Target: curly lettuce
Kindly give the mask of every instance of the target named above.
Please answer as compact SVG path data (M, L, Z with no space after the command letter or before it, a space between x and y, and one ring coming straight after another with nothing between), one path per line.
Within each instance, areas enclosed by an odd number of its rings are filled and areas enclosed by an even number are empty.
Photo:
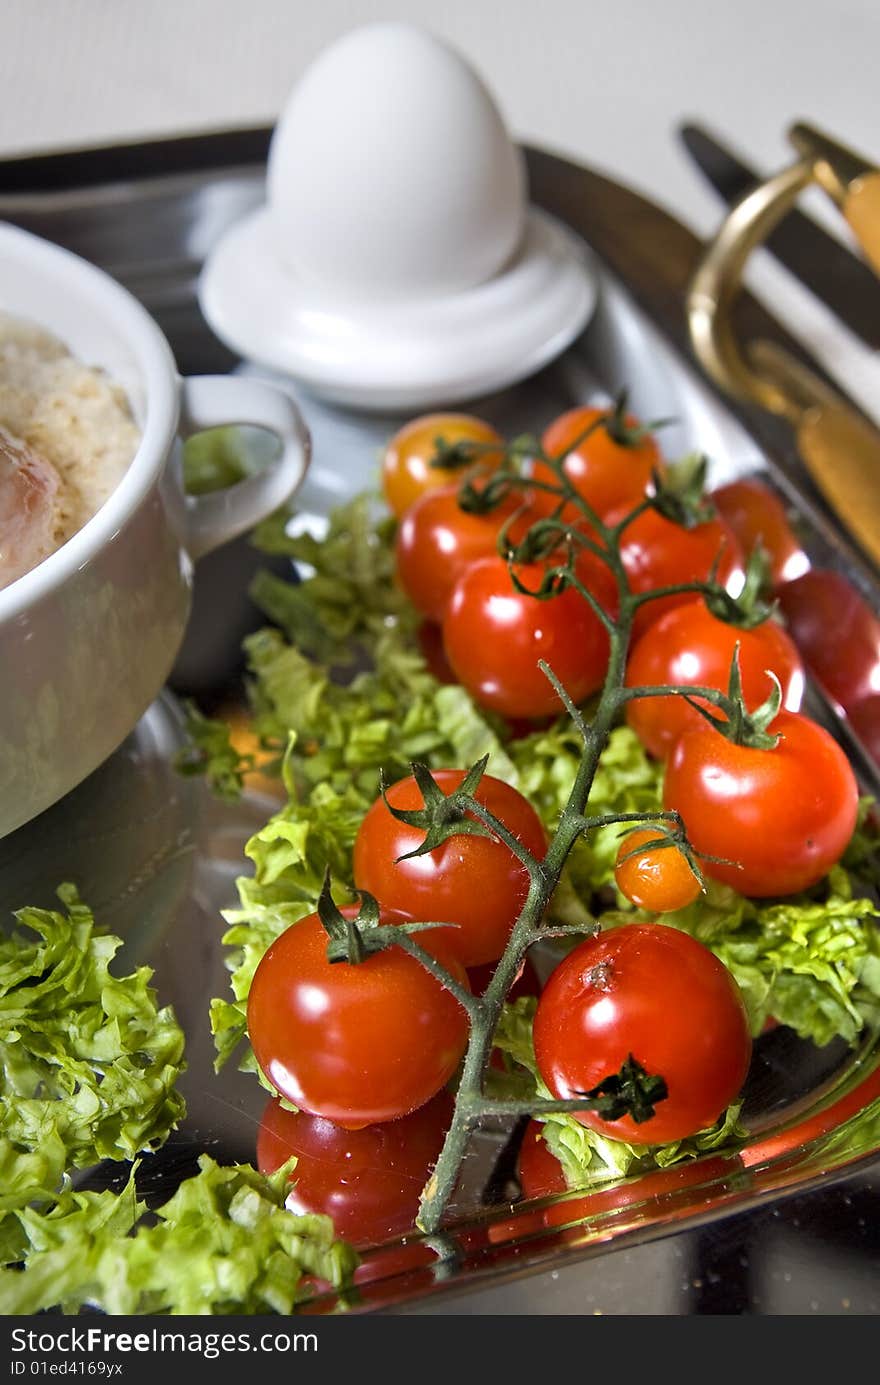
M170 1007L158 1007L148 966L118 978L109 969L122 940L98 933L92 913L69 884L58 890L65 912L28 908L16 912L17 931L0 941L0 1063L4 1096L0 1109L0 1224L6 1212L42 1195L52 1195L69 1169L87 1167L104 1159L122 1160L159 1147L185 1114L184 1102L175 1085L184 1067L184 1035Z
M0 1315L29 1315L55 1307L69 1314L86 1307L112 1314L290 1314L312 1294L306 1279L315 1276L341 1292L349 1286L359 1257L351 1247L336 1238L330 1218L320 1215L298 1215L284 1209L292 1163L265 1177L246 1165L223 1167L202 1154L198 1173L184 1180L166 1203L150 1212L137 1195L134 1170L121 1193L77 1191L67 1184L49 1209L18 1208L0 1230Z

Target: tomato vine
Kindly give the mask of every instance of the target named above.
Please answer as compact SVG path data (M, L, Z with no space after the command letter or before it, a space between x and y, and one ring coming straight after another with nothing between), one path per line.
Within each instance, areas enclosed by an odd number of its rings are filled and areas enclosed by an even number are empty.
M702 497L702 465L654 476L653 487L622 516L603 518L573 483L564 462L603 423L600 416L555 456L534 439L516 439L507 450L502 465L487 478L466 480L460 490L462 508L486 512L520 492L524 499L536 488L542 493L542 513L513 544L510 521L499 530L498 551L507 561L512 590L549 603L570 588L580 594L601 623L608 637L607 671L589 721L547 661L538 664L578 732L584 747L568 798L543 858L539 859L474 795L485 764L472 766L450 804L424 764L412 768L424 787L425 811L420 821L429 842L455 833L457 818L465 832L483 831L505 842L527 872L526 898L483 995L465 994L459 982L410 935L386 938L416 957L453 992L468 1015L469 1034L450 1127L432 1175L422 1195L417 1226L428 1235L438 1232L473 1131L482 1118L590 1110L648 1120L667 1093L662 1074L649 1074L631 1060L598 1087L567 1100L491 1100L483 1090L496 1024L529 948L538 941L563 934L583 936L584 927L548 922L548 905L576 840L610 824L633 822L663 825L699 870L680 814L675 811L589 815L586 806L601 754L616 723L633 697L683 695L678 686L626 687L626 662L634 624L648 605L699 595L729 604L731 596L716 574L720 558L706 577L636 591L621 553L627 531L649 512L693 528L711 515ZM684 695L698 711L741 742L768 748L775 742L767 728L779 706L777 688L759 712L750 714L743 704L736 653L728 691L692 685ZM613 615L581 578L580 560L588 553L611 573L616 591ZM318 910L339 951L338 913L327 891ZM370 932L377 907L371 896L348 929L359 932L359 918ZM479 460L481 444L456 444L455 465ZM390 813L412 823L413 814L395 810L385 797ZM522 563L530 563L529 576L538 586L521 581ZM529 456L533 473L523 476L520 462ZM347 954L353 961L362 944L356 943ZM450 467L440 448L437 465Z

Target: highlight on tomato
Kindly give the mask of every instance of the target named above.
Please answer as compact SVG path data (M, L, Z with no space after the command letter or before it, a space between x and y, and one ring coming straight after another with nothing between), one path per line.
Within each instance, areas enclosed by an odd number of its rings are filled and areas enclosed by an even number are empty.
M569 410L553 421L542 435L541 444L544 454L558 458L565 454L564 472L576 491L586 500L601 520L616 508L633 509L652 489L654 473L663 470L663 457L656 439L625 406L582 406ZM530 468L530 476L536 481L558 485L558 477L547 463L537 459ZM535 488L532 502L535 509L547 514L556 508L557 496ZM563 518L570 519L583 515L578 507L571 503L563 509Z
M507 562L501 557L480 559L468 567L454 587L442 624L444 649L457 678L478 703L506 717L536 719L562 713L562 699L537 664L545 660L576 704L601 688L607 672L610 648L607 630L584 596L570 584L543 600L531 594L540 589L548 569L545 562L517 564L514 571L526 592L515 589ZM616 586L606 564L589 554L581 554L577 567L578 577L605 611L615 610Z
M327 960L328 936L316 912L285 930L268 948L254 974L247 1002L247 1026L252 1047L261 1071L278 1093L299 1108L351 1129L404 1117L434 1097L454 1074L468 1042L468 1019L460 1003L417 959L396 946L369 955L359 963ZM439 930L417 934L418 942L433 953L460 984L467 988L466 969L447 951ZM379 923L400 925L409 921L404 915L382 907ZM347 905L340 911L347 920L357 917L357 907Z
M436 412L414 418L401 427L387 443L381 465L382 490L389 507L396 516L402 517L411 505L429 490L447 486L453 478L463 479L465 475L495 471L504 459L504 441L495 428L482 419L466 413ZM431 465L437 456L438 441L447 447L458 447L465 453L470 445L473 459L472 464L451 470Z
M357 1247L373 1246L412 1229L417 1214L420 1196L439 1155L453 1115L453 1096L445 1089L415 1111L396 1120L350 1131L323 1117L286 1108L277 1097L270 1100L263 1113L258 1131L256 1151L257 1167L264 1175L273 1173L293 1155L297 1159L285 1205L293 1212L325 1214L332 1218L337 1234Z
M574 1112L576 1120L608 1136L641 1145L671 1143L711 1127L741 1092L750 1063L752 1044L743 998L732 975L707 947L680 930L655 922L615 927L582 941L559 964L548 979L538 1001L533 1032L537 1067L552 1096L568 1100L593 1089L632 1057L648 1072L666 1080L667 1094L648 1119L637 1123L629 1115L607 1121L593 1111Z
M614 871L617 888L636 907L654 913L666 913L687 907L699 897L702 891L701 881L689 862L684 851L657 827L644 827L628 833L623 838L618 849Z
M629 687L670 686L685 688L697 685L727 691L732 659L738 646L743 695L748 707L760 706L774 690L773 674L781 687L783 706L792 711L800 710L805 687L804 667L795 644L785 630L771 617L747 629L727 622L711 613L702 597L672 609L650 624L634 645L627 660L626 683ZM702 715L679 694L634 699L627 704L626 720L650 755L663 760L684 731L702 724Z
M844 751L823 727L801 713L780 711L768 729L777 742L768 747L735 743L707 722L682 734L666 763L663 806L681 814L691 846L702 861L703 872L747 896L762 897L784 896L811 888L835 865L848 845L856 824L859 793L856 778Z
M529 878L526 868L507 844L493 836L453 834L432 850L416 855L410 855L425 843L426 829L395 818L391 809L410 813L426 808L422 790L414 774L395 782L371 805L360 826L354 844L353 867L356 886L371 893L387 907L405 913L410 919L455 924L444 931L444 948L466 968L494 962L501 956L528 892ZM541 820L526 798L506 782L483 773L473 794L537 860L543 859L548 841ZM432 770L431 777L446 797L462 787L467 772L457 769ZM465 820L476 821L472 814L464 814Z

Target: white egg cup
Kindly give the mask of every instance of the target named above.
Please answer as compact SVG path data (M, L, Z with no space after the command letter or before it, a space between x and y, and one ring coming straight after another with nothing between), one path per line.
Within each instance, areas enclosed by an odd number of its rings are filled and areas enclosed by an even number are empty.
M265 206L229 230L206 259L198 290L203 313L218 337L248 361L284 374L328 401L374 412L436 408L476 399L530 376L566 348L587 323L597 295L585 248L564 226L528 204L526 164L485 84L460 53L426 29L401 21L378 21L344 34L315 59L291 91L273 133L268 159Z
M527 378L560 354L587 324L596 302L596 280L583 243L557 220L530 206L519 248L499 272L480 284L436 297L353 301L302 279L277 257L268 207L263 207L231 228L208 256L199 282L199 299L205 318L221 340L246 359L288 375L322 398L357 409L389 411L441 407L474 399Z

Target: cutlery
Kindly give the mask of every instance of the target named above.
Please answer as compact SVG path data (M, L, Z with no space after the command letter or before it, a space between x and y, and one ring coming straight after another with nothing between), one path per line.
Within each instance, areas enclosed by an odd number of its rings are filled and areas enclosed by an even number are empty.
M842 212L872 265L880 268L880 174L868 161L811 126L799 122L788 133L798 157L793 163L757 185L734 205L695 270L685 299L693 352L712 379L732 395L751 400L786 419L793 428L801 458L823 495L875 564L880 565L880 431L811 368L798 361L777 342L739 336L732 313L740 293L741 278L752 251L763 245L803 191L814 184L824 189Z
M786 213L764 240L764 247L838 316L842 322L873 350L880 350L880 282L867 264L804 212L795 208ZM681 141L696 165L728 206L732 207L762 182L763 178L717 137L700 125L688 122L679 129Z

